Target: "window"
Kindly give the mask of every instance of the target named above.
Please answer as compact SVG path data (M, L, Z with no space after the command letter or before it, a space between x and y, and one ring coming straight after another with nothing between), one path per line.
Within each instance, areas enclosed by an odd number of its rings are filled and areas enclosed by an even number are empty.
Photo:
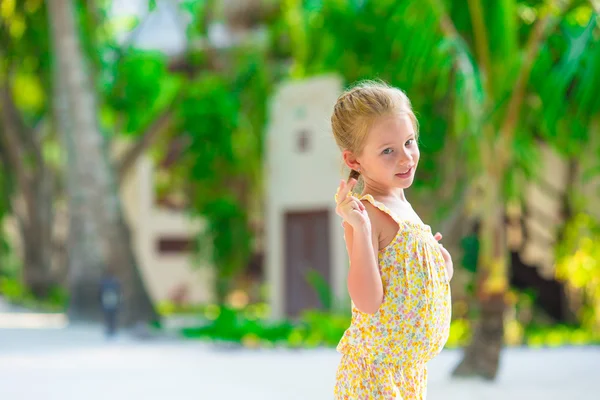
M160 237L157 241L157 250L159 254L177 254L188 253L192 252L195 246L193 239L184 237Z
M297 133L297 137L296 142L297 151L301 153L307 152L309 151L311 146L310 139L310 133L307 129L302 129Z

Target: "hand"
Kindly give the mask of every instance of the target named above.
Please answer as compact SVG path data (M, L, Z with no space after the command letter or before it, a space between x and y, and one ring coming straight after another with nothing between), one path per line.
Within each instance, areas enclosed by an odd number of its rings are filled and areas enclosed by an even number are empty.
M357 182L355 179L351 179L347 184L344 180L341 181L336 194L336 203L337 201L336 213L355 229L359 229L365 227L365 226L370 228L370 221L364 204L357 198L351 195L351 192Z
M452 258L450 254L440 242L439 244L440 248L444 261L445 261L447 274L449 280L452 278L453 274L453 263ZM439 242L442 238L442 234L438 232L434 235L434 239Z

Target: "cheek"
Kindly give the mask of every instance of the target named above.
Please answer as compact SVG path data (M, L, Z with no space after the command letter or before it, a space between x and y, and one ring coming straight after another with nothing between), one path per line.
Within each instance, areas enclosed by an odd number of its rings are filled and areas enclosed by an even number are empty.
M384 158L384 164L387 166L392 166L396 165L399 161L400 157L399 158L397 154L393 154L395 155L390 155Z
M415 147L415 149L413 153L413 158L416 164L418 162L420 158L420 152L418 148L419 147Z

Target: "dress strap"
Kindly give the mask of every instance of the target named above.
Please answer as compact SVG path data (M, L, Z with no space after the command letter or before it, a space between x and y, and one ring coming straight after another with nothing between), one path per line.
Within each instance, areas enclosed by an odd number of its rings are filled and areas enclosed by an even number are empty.
M361 200L366 200L368 201L374 206L383 212L389 215L396 223L400 224L401 220L395 213L382 203L374 199L372 195L368 194L366 194L362 196L356 196Z

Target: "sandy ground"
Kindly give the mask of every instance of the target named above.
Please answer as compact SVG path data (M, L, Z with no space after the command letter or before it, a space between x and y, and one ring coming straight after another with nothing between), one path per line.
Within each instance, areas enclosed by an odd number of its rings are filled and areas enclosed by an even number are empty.
M133 399L176 399L321 400L332 399L333 376L340 356L331 349L306 350L251 350L217 349L207 343L173 340L136 341L123 336L111 342L105 341L97 327L71 327L64 329L0 329L0 399L6 400ZM452 380L448 374L461 356L459 351L445 351L429 365L429 399L459 400L534 399L600 399L600 348L587 347L546 350L510 349L505 351L498 380L492 384L477 380Z

